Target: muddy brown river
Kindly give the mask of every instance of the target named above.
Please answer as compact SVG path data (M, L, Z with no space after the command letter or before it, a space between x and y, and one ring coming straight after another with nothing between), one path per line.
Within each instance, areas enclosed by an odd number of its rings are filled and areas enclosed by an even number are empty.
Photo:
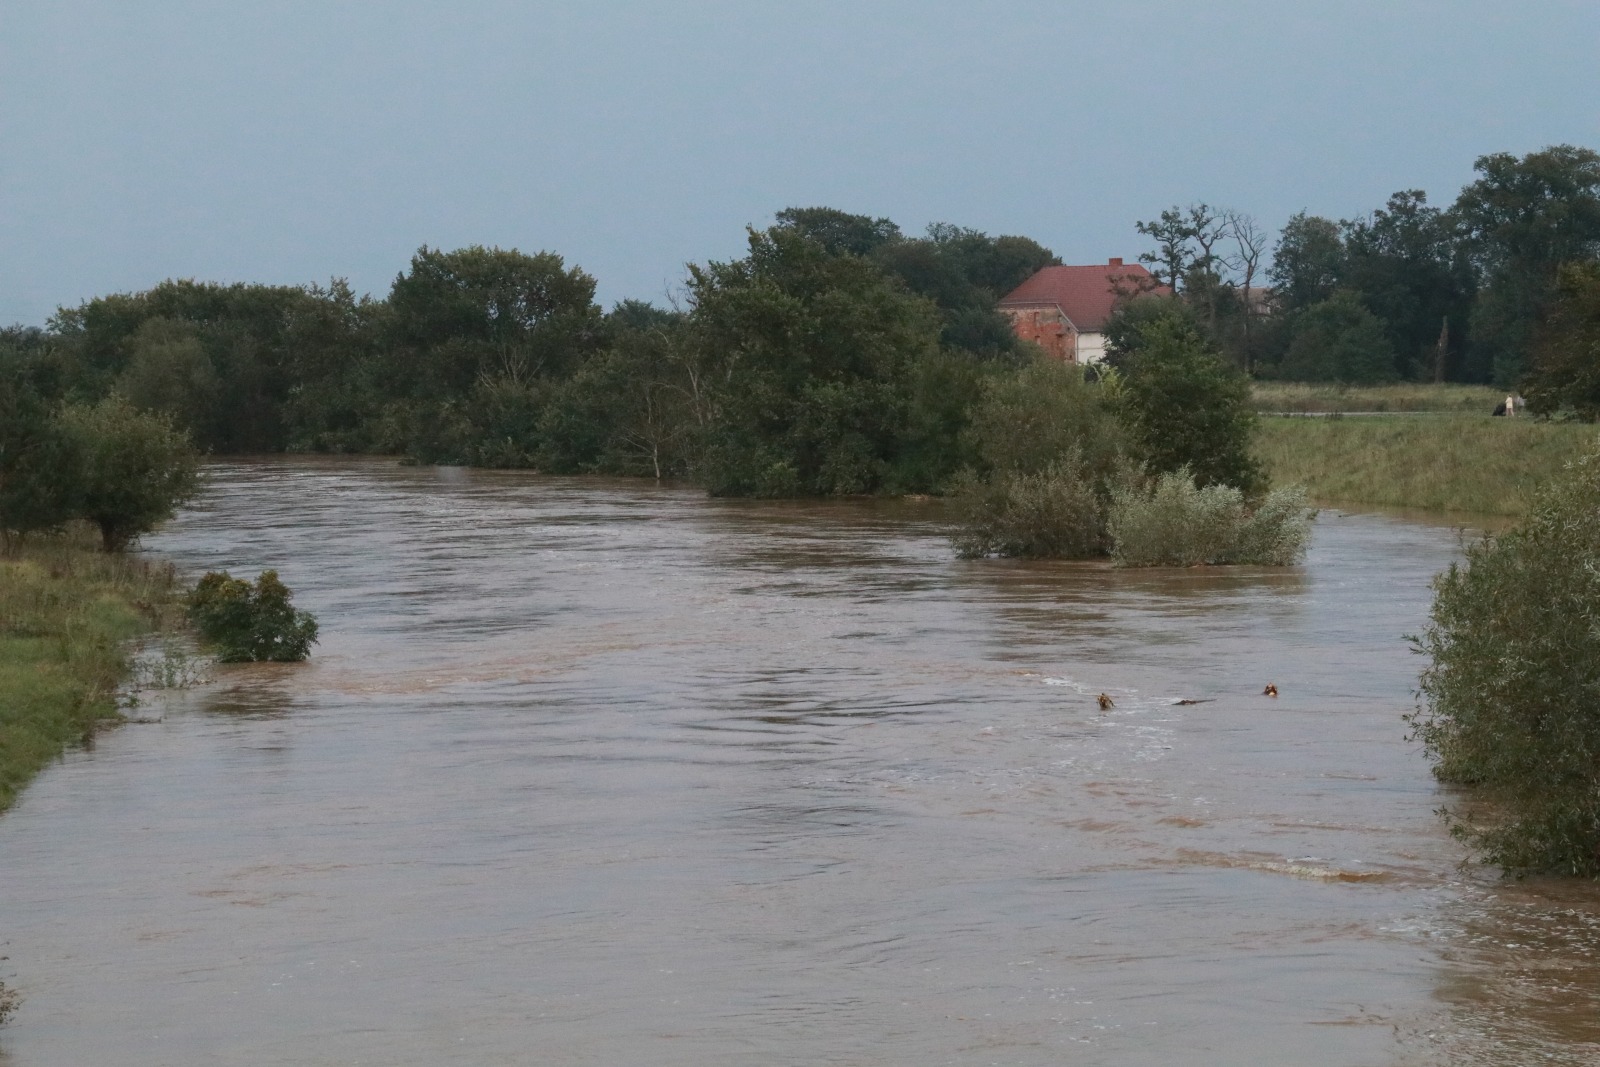
M1431 579L1459 550L1455 531L1390 517L1323 512L1304 568L1116 571L1099 566L955 560L936 502L728 503L689 489L351 461L278 460L214 466L204 502L147 543L187 572L276 568L322 623L323 639L309 665L234 667L43 773L0 824L0 974L27 999L0 1037L3 1067L290 1065L1587 1064L1600 1063L1600 888L1552 881L1507 882L1469 869L1433 811L1449 800L1404 732L1419 663L1401 636L1424 622Z

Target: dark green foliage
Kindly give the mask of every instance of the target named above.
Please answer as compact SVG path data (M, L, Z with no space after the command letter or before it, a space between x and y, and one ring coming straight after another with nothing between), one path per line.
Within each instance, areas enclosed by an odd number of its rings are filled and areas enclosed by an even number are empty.
M967 470L955 481L953 495L960 526L951 539L958 555L968 559L994 555L1006 557L1084 559L1106 554L1105 503L1091 471L1080 451L1074 448L1052 463L1037 471L997 470L984 480Z
M1531 363L1522 386L1531 411L1538 414L1551 414L1565 409L1588 421L1600 420L1600 263L1572 264L1563 269L1557 281L1554 299L1537 334Z
M397 277L388 299L380 361L399 437L408 456L416 461L511 466L529 466L540 446L536 428L552 384L571 376L601 345L601 314L593 302L595 279L549 252L527 255L517 251L475 246L449 253L424 247L413 257L410 272Z
M342 281L327 288L235 284L226 286L184 280L164 282L147 292L101 297L59 312L53 323L71 373L64 387L75 399L95 401L119 386L140 406L169 412L194 433L201 447L223 452L279 451L287 446L296 429L287 419L286 408L295 389L318 388L347 374L369 341L360 336L371 306L356 300Z
M1343 277L1346 254L1340 226L1334 221L1300 212L1290 218L1281 232L1267 276L1275 289L1281 308L1290 311L1305 308L1330 298Z
M1341 287L1357 294L1386 337L1393 364L1391 373L1403 378L1434 378L1437 371L1451 372L1459 361L1475 285L1467 257L1457 240L1454 217L1429 206L1424 192L1411 189L1391 195L1385 207L1366 218L1344 222L1345 261L1339 275ZM1449 346L1443 367L1438 366L1438 344L1446 319L1455 324L1454 343Z
M52 407L41 395L31 358L18 350L0 348L0 542L6 547L32 533L57 528L75 515L78 459L73 440L63 433Z
M1014 372L995 372L985 380L972 409L966 436L981 472L1000 471L1036 473L1058 465L1071 454L1087 466L1092 480L1102 482L1119 463L1125 447L1120 427L1107 405L1103 388L1086 383L1081 367L1040 357Z
M117 380L117 391L138 408L165 414L192 436L208 440L213 436L211 423L223 417L218 407L220 382L195 326L187 321L159 317L146 320L131 339L131 357Z
M829 208L790 208L777 214L777 228L816 242L829 254L869 257L913 292L930 299L938 307L942 323L940 339L943 345L987 359L1015 357L1019 348L1008 320L996 310L996 301L1043 267L1060 262L1049 250L1028 238L1013 236L993 238L982 232L943 223L932 224L923 238L907 239L891 220L845 213Z
M750 256L743 260L691 268L691 340L700 355L697 372L707 384L705 440L698 475L713 494L768 496L817 495L875 492L887 486L909 423L909 392L916 365L938 353L938 318L933 306L909 293L866 258L829 255L822 245L781 226L749 235Z
M190 620L221 662L296 662L308 658L310 646L317 641L318 626L312 614L292 608L290 590L281 582L275 570L265 570L252 582L231 577L227 572L209 572L201 578L187 600Z
M883 246L901 240L901 230L891 220L847 213L836 209L821 207L784 209L775 215L776 225L818 242L831 255L869 256Z
M1381 321L1364 307L1356 293L1341 289L1328 299L1306 309L1295 317L1290 345L1279 368L1279 376L1296 381L1330 381L1356 385L1380 384L1396 380L1394 353Z
M198 490L199 457L183 432L175 428L168 417L139 411L115 393L94 405L69 405L60 415L60 427L76 462L75 478L68 488L73 512L99 527L105 551L120 551L133 540L169 517Z
M1485 291L1471 314L1472 356L1479 371L1506 385L1518 380L1525 354L1544 304L1551 296L1559 267L1564 263L1592 261L1600 255L1600 152L1559 144L1520 158L1503 152L1479 158L1474 166L1481 177L1463 190L1453 210L1467 238L1467 248Z
M700 437L702 411L696 406L696 365L682 317L639 305L621 305L608 318L611 344L558 387L540 418L540 468L563 473L594 472L662 478L688 475Z
M1172 300L1136 301L1138 318L1132 328L1108 330L1108 339L1117 338L1114 355L1123 372L1117 410L1135 456L1155 474L1188 468L1201 487L1218 484L1235 486L1250 497L1264 488L1264 478L1249 446L1255 418L1250 402L1248 380L1222 357L1206 339L1192 317Z
M1449 812L1454 832L1474 845L1483 860L1512 871L1543 870L1590 876L1600 875L1600 454L1590 454L1542 492L1527 520L1512 532L1471 545L1464 560L1437 579L1430 622L1415 646L1431 659L1421 678L1422 705L1408 719L1442 780L1476 786L1467 807Z
M965 436L977 465L965 471L953 482L952 493L960 525L952 540L959 554L968 558L993 555L1039 558L1089 558L1106 552L1105 507L1110 485L1124 464L1121 430L1105 404L1103 387L1087 385L1079 367L1040 358L1016 372L996 372L985 381Z

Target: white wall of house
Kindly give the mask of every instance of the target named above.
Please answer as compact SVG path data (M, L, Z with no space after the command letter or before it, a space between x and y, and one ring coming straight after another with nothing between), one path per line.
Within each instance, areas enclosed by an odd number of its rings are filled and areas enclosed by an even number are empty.
M1076 348L1077 361L1082 364L1088 364L1098 362L1105 358L1105 334L1097 332L1078 333Z

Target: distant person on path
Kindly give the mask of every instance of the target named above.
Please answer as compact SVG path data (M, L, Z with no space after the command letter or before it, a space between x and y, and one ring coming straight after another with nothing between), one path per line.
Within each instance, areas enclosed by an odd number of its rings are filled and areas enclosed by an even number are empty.
M1507 396L1504 403L1505 413L1508 416L1513 416L1515 413L1516 401L1515 394Z

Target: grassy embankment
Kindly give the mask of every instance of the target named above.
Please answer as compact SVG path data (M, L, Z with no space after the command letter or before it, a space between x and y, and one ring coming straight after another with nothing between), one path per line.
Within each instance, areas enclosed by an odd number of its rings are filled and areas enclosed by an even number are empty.
M1377 412L1400 413L1440 412L1487 415L1507 396L1507 390L1485 385L1410 383L1383 386L1345 387L1330 383L1257 382L1251 387L1254 406L1258 412Z
M87 741L99 725L118 719L114 692L128 671L129 639L178 623L180 613L172 568L96 551L92 537L73 535L30 542L22 551L0 558L0 811L7 809L30 778L72 743Z
M1255 387L1256 407L1264 411L1386 411L1410 414L1340 418L1260 418L1255 447L1275 485L1303 484L1317 503L1412 508L1493 515L1520 515L1526 511L1536 490L1570 460L1596 446L1600 431L1590 425L1544 422L1527 417L1495 418L1488 414L1505 392L1482 386L1410 385L1339 390L1335 387L1269 383Z

